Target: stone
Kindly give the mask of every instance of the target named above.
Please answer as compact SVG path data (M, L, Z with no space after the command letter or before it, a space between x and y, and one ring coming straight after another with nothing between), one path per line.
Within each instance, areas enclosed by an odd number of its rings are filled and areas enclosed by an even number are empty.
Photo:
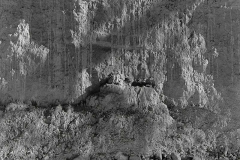
M49 160L50 159L49 156L45 156L44 159L45 160Z
M124 80L125 78L123 77L125 76L119 73L111 73L108 78L108 82L106 83L110 84L123 85Z
M16 103L11 103L7 105L5 110L8 111L17 111L18 109L18 111L27 109L28 107L28 105L24 104L22 104L18 103L20 104Z
M4 111L0 110L0 118L2 118L4 114Z
M220 157L219 160L229 160L229 158L227 157Z
M57 113L62 111L62 107L63 106L59 105L55 108L55 111L54 111L57 115Z
M181 160L181 158L179 154L177 153L171 153L171 156L172 160Z
M74 160L90 160L90 158L89 157L79 156L73 159Z
M128 157L124 155L123 154L122 152L118 152L115 156L115 159L118 160L128 160Z
M172 158L170 154L169 153L166 157L166 160L172 160Z
M139 156L134 155L130 156L131 157L127 160L141 160L141 158Z
M194 155L193 160L201 160L203 159L197 156L195 156Z

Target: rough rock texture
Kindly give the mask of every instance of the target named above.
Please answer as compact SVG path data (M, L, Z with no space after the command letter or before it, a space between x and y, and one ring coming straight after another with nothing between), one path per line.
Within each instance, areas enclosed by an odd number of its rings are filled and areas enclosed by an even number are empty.
M240 3L236 0L131 0L0 0L0 101L2 105L0 114L1 118L0 125L0 158L5 159L119 159L156 159L164 156L185 159L191 158L195 159L228 158L240 157L236 151L240 146L238 138L240 134L239 103L239 28L239 13Z
M181 10L186 10L191 14L202 1L192 2L185 7L183 2L155 1L68 1L37 1L28 0L24 1L11 1L2 3L2 25L1 29L2 37L1 45L2 57L2 85L3 103L7 100L6 95L11 99L26 100L32 100L39 101L43 106L53 102L57 99L62 102L73 102L80 98L85 98L94 88L98 87L100 81L105 78L109 74L117 71L130 78L135 79L153 77L156 83L156 89L158 93L162 93L174 99L176 103L182 106L186 106L191 101L205 107L211 102L202 88L207 88L206 83L211 83L211 78L204 74L207 66L208 61L204 55L206 51L205 41L203 36L199 34L194 34L186 25L191 17L184 15ZM216 95L211 95L213 100Z
M5 111L0 123L1 133L0 157L8 159L71 159L75 158L82 159L110 159L115 157L116 159L137 158L144 157L148 159L157 155L161 156L162 149L168 154L172 153L172 157L179 159L180 154L185 155L187 150L191 150L203 157L206 151L199 146L211 147L211 137L206 137L205 133L201 130L193 128L191 124L185 125L174 120L170 115L167 107L159 98L156 91L152 88L146 87L141 88L139 87L119 86L110 84L101 88L101 92L88 98L86 107L81 108L68 106L63 107L59 106L49 109L38 108L31 106L24 109L21 104L11 104L6 108L13 108Z

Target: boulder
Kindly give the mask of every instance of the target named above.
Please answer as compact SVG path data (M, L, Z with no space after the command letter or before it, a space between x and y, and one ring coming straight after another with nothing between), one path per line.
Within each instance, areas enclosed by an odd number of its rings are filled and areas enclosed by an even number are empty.
M220 157L219 160L229 160L229 158L225 157Z
M27 109L29 107L25 104L11 103L7 105L5 110L8 111L18 111Z
M122 152L118 152L115 156L115 159L118 160L128 160L128 157L124 155L123 154Z
M139 156L133 155L134 156L130 156L129 160L140 160L141 158Z
M194 155L193 160L202 160L200 157L196 156L195 157Z
M172 153L171 156L172 160L181 160L181 158L179 154L177 153Z

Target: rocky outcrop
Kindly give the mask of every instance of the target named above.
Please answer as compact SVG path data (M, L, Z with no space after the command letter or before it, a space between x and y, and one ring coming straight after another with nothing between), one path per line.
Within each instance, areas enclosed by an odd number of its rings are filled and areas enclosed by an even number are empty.
M160 150L159 141L163 141L167 127L173 124L173 120L170 116L166 105L164 105L156 95L157 93L151 88L131 88L127 87L122 89L117 86L108 85L104 87L101 95L89 98L88 103L89 108L80 112L74 112L71 107L62 108L60 105L54 109L42 109L32 108L28 111L24 110L7 110L1 122L1 147L3 151L0 157L7 158L17 159L21 158L28 159L63 159L81 156L84 159L103 157L105 159L110 159L112 156L118 159L122 159L131 155L132 157L141 155L148 156L152 155L155 150ZM127 103L119 103L119 99ZM19 141L17 144L12 141ZM11 148L15 148L12 153Z
M66 159L70 158L83 159L109 159L113 158L120 159L138 159L142 158L149 159L161 157L163 152L170 155L175 159L185 155L187 150L193 150L195 155L205 156L205 149L200 147L206 146L211 147L211 143L212 137L206 137L206 135L202 130L193 128L190 123L184 125L173 119L170 115L167 107L157 95L159 94L151 87L133 87L124 83L122 86L113 84L107 84L101 88L100 92L87 98L86 106L59 106L52 108L38 108L31 106L23 108L21 104L11 104L1 117L0 128L1 128L0 147L2 151L0 157L4 158L19 159Z

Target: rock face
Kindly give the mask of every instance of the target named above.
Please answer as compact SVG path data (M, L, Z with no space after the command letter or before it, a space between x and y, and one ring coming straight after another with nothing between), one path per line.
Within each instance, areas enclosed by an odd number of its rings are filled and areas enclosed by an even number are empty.
M195 11L196 7L204 2L192 1L186 9L184 2L150 1L145 2L137 1L67 1L63 0L59 1L51 1L42 0L36 1L30 0L22 1L17 1L2 2L1 35L2 39L0 45L2 54L1 63L1 82L2 103L7 103L12 100L34 100L39 102L43 105L54 103L57 99L63 103L77 102L79 98L84 98L99 85L100 81L107 77L110 73L117 72L121 73L126 77L134 79L147 79L152 76L156 84L156 89L158 93L163 93L168 96L173 98L176 103L183 106L187 106L189 102L197 103L203 106L209 105L210 101L204 90L206 83L211 83L211 77L207 78L206 69L208 61L205 56L206 48L205 38L200 34L195 34L187 25L191 15L185 15L181 10L188 10L189 14ZM211 99L215 99L217 95L212 95Z
M180 155L176 154L177 153L172 153L171 156L172 160L181 160L181 159Z
M239 103L239 28L239 13L240 3L236 0L227 0L221 1L207 0L95 0L0 0L0 100L2 107L0 126L1 130L0 137L0 157L8 159L111 159L129 159L163 157L157 153L163 153L176 159L183 157L197 157L201 159L211 159L211 157L226 157L240 146L238 138L240 134ZM51 107L59 105L56 109Z

